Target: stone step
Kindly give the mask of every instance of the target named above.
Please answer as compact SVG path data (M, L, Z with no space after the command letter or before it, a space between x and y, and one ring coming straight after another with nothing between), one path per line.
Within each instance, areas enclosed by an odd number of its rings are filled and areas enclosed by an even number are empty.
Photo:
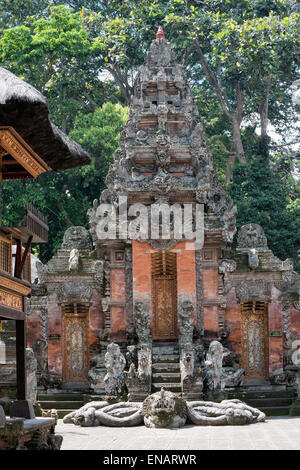
M69 409L63 410L65 409L59 409L58 411L57 409L58 415L58 419L63 419L64 417L65 416L73 411L75 411L78 409Z
M264 412L266 415L267 416L285 416L289 415L290 407L263 407L265 408L260 408L260 411Z
M179 355L173 354L163 354L161 355L155 354L154 353L152 359L153 363L169 363L167 362L174 363L179 363Z
M152 349L152 353L158 355L170 355L174 354L179 355L179 350L172 347L165 347L161 348L153 347Z
M177 383L166 383L162 382L164 383L153 383L152 386L154 392L160 391L162 387L163 388L168 391L180 393L181 391L181 385Z
M54 408L55 409L68 409L72 410L73 409L77 409L84 405L84 401L38 401L42 409L47 410Z
M83 394L74 392L75 393L62 393L56 394L54 393L50 394L42 393L38 393L38 401L83 401Z
M246 399L247 404L251 406L259 408L259 409L263 407L282 407L286 406L286 407L291 405L293 401L293 398L279 397L275 397L277 398L260 398Z
M180 373L180 367L178 363L153 363L152 366L152 370L154 373L165 372L173 372Z
M181 377L180 373L169 373L163 372L165 373L153 373L152 376L152 383L162 383L160 382L169 383L176 383L180 384L181 378Z
M295 390L267 391L256 391L236 390L229 390L228 393L228 398L237 398L243 400L248 399L281 398L295 398L297 394Z

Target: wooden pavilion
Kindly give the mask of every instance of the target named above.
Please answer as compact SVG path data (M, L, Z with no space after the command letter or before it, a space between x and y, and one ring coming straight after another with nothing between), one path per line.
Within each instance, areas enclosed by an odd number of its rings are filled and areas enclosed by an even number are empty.
M49 111L45 97L33 87L5 69L0 67L0 183L4 180L35 178L44 172L52 170L56 171L85 165L90 163L90 157L79 145L68 137L49 120ZM0 320L16 320L16 356L17 378L17 400L13 409L13 415L28 418L34 418L33 409L26 397L25 348L26 350L24 298L30 294L31 288L31 281L26 274L26 265L32 242L47 242L48 228L46 219L32 205L28 204L26 216L22 223L12 227L0 226ZM14 266L12 260L12 245L16 245L16 250Z

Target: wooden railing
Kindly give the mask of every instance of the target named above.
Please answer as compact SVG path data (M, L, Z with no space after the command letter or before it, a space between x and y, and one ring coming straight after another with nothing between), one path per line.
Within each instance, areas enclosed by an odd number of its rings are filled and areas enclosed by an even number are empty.
M1 235L0 236L0 270L4 271L11 275L12 272L12 236L10 235L5 236Z

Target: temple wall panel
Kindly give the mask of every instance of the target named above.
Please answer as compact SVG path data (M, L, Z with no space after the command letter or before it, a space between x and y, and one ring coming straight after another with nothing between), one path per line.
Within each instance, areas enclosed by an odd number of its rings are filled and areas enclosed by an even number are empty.
M189 249L187 249L186 242L179 242L172 251L175 251L177 254L177 289L178 303L179 303L185 300L190 300L195 306L196 300L196 282L195 259L195 252L193 248L193 243L189 242L188 245ZM194 315L196 319L196 309L194 309Z
M237 355L241 356L242 351L241 350L241 309L235 294L235 290L231 289L227 296L227 306L225 314L225 323L230 329L229 342L229 346Z
M112 306L111 309L111 339L124 338L126 337L126 311L125 306Z
M205 306L204 309L204 329L205 335L207 338L211 338L216 339L216 334L218 330L218 307L216 306Z
M111 299L112 301L116 301L125 300L126 296L125 291L125 269L123 268L118 269L114 268L111 272Z
M26 333L27 347L28 347L32 348L34 344L35 339L39 339L42 338L41 325L41 320L40 322L41 314L41 310L39 309L33 309L35 310L31 310L30 315L27 316L26 323Z
M135 240L133 240L132 245L132 264L133 286L133 303L139 301L148 303L150 310L152 301L151 292L151 253L153 250L149 244L145 242L142 243Z
M63 368L62 359L63 355L62 340L62 314L60 305L58 305L58 301L55 293L49 295L48 302L48 367L49 373L52 374L61 376ZM56 338L51 340L51 335L60 335Z
M204 269L203 270L203 300L216 300L218 297L218 273L217 268L206 268Z
M300 340L300 311L293 307L292 306L290 313L290 327L291 331L293 334L293 336L299 340Z
M101 295L94 289L89 310L89 352L91 356L99 352L100 352L99 338L98 334L99 330L103 328L104 320L101 304Z
M269 343L269 374L275 371L278 369L282 369L283 365L283 349L282 326L282 308L280 298L280 291L272 287L272 298L268 305L268 321Z

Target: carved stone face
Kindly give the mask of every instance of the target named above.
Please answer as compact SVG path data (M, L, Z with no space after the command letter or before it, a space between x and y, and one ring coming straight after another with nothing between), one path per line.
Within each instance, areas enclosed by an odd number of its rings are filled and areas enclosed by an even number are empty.
M143 310L144 305L143 304L142 302L136 302L135 304L135 308L134 306L136 314L140 314Z
M222 354L223 352L223 347L221 343L217 341L212 341L209 346L209 353L213 356L217 356Z
M180 312L181 316L186 317L191 317L193 313L194 307L192 302L188 300L182 302Z
M74 226L67 229L67 230L64 235L63 242L62 246L65 248L75 248L79 249L90 248L90 240L88 231L83 227L79 226Z
M161 391L153 394L146 398L143 404L144 423L148 427L169 428L176 427L182 427L185 423L187 414L186 405L183 399L171 392L161 389Z

